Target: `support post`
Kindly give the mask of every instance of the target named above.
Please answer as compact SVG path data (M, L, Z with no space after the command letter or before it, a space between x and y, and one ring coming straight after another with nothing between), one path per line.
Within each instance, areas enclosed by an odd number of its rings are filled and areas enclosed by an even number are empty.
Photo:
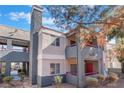
M7 76L10 76L11 68L11 62L6 62L5 73ZM12 45L12 39L7 39L7 51L12 51L13 46Z
M80 48L80 39L79 35L76 36L77 50L77 73L78 71L77 80L77 87L79 87L80 88L85 86L85 66L83 56L82 58L81 52L84 50Z

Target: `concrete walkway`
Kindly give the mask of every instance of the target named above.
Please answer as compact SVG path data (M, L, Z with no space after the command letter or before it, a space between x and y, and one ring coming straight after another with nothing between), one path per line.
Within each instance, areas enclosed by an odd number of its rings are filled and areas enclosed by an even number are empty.
M76 86L71 84L66 83L62 83L64 84L61 84L59 88L76 88ZM56 86L54 85L50 86L44 88L56 88Z

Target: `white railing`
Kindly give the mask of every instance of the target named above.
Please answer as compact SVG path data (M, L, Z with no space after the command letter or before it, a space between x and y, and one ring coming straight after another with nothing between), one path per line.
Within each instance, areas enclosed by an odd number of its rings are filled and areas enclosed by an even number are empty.
M26 53L30 52L26 50L27 51L25 51L22 49L0 49L0 51L12 51L23 52L28 52Z

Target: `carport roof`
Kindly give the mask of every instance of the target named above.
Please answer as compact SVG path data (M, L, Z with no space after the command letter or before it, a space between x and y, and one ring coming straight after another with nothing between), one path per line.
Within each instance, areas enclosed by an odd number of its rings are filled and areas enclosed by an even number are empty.
M26 31L14 28L3 25L0 24L0 37L3 37L15 39L27 41L30 41L30 32L28 31Z

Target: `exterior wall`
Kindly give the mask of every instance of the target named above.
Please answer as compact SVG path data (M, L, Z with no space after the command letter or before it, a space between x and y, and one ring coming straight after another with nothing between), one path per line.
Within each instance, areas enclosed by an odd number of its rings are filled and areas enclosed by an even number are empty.
M42 75L43 76L52 76L50 73L50 64L53 63L59 63L60 65L60 74L65 74L66 73L66 69L65 66L66 68L66 63L65 59L43 59L42 68L42 72L43 70Z
M53 76L57 75L58 74L51 75L50 72L50 64L53 63L60 63L60 71L59 75L61 75L65 78L63 80L65 81L66 65L65 51L66 45L66 39L65 35L59 32L54 31L47 29L42 28L39 33L38 36L38 43L39 41L38 48L38 58L37 56L38 62L38 86L41 87L45 86L50 85L53 83ZM53 42L51 36L52 35L53 35L60 38L60 46L52 46L51 43Z
M71 58L67 59L67 65L66 63L67 67L66 65L67 71L67 72L71 72L71 68L70 65L73 64L77 64L76 58Z
M65 57L65 52L66 42L66 38L63 34L59 34L54 32L53 34L51 30L51 33L50 34L46 33L44 33L42 34L43 40L42 38L43 47L42 45L43 53L44 54L49 54L60 55ZM51 35L55 35L55 36L60 38L60 46L52 46L51 43L53 43L54 40L52 40Z
M54 83L53 80L54 82L54 77L55 75L51 76L41 76L43 77L38 76L38 80L41 79L41 82L37 82L42 84L41 85L41 86L38 87L44 87L52 85ZM66 81L66 75L64 74L59 75L62 77L62 82L65 83Z
M78 81L77 83L77 76L71 75L72 74L67 74L66 77L66 81L71 84L76 85L77 85Z

